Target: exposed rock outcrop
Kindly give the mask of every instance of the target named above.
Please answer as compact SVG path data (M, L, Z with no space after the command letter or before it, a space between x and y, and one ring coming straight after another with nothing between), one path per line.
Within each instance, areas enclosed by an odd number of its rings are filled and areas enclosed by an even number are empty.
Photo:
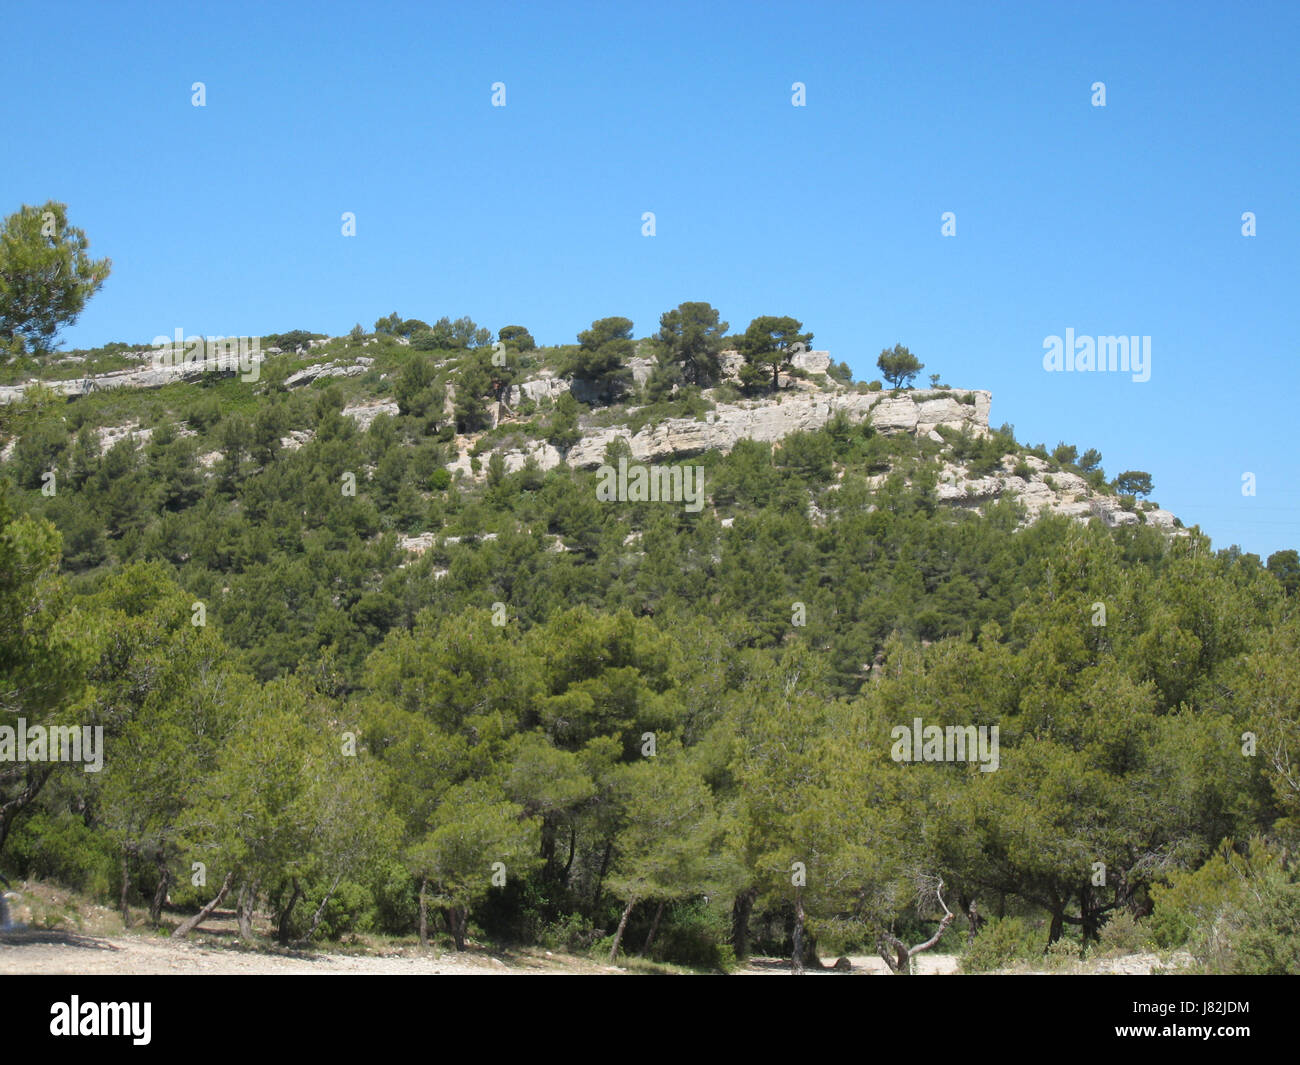
M712 450L729 451L743 438L772 444L795 432L817 430L841 412L855 423L869 417L873 426L883 432L932 433L940 427L969 431L974 437L987 435L991 394L985 391L904 393L896 398L887 393L789 391L774 399L746 401L739 404L719 404L701 420L676 418L663 420L634 434L621 425L591 429L565 455L541 440L524 449L502 453L509 473L521 468L531 456L544 471L559 465L564 458L573 467L588 468L602 465L607 447L619 437L627 441L634 459L648 462ZM447 468L471 474L467 452ZM973 403L960 402L963 395L973 396Z

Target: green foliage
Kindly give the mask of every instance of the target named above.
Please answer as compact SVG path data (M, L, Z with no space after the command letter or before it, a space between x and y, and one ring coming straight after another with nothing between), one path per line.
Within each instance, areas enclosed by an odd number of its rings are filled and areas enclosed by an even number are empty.
M537 346L533 337L529 331L522 326L514 325L509 325L501 328L498 333L498 339L510 349L521 352L527 352L535 350Z
M1077 464L1080 470L1086 473L1092 472L1098 469L1102 460L1102 456L1100 452L1095 449L1088 448L1078 460Z
M68 225L66 204L51 201L39 206L24 205L5 219L0 229L0 354L21 355L28 346L38 353L49 352L60 327L75 322L87 300L100 289L111 272L111 259L92 260L87 253L89 242L83 230Z
M647 425L653 425L670 418L691 418L700 419L714 408L714 404L705 398L698 389L691 385L678 390L674 399L648 403L623 420L629 431L634 435Z
M1062 442L1052 451L1052 459L1058 464L1062 466L1070 466L1075 464L1078 457L1078 451L1076 447L1072 445L1068 445Z
M728 323L720 321L719 312L706 302L684 302L675 309L662 313L657 337L662 373L655 381L652 399L665 399L667 392L664 383L672 383L674 379L704 389L717 382L721 373L721 355Z
M491 419L485 401L492 388L493 374L488 358L481 353L467 353L461 360L454 377L454 414L457 433L471 433L480 431L488 427Z
M38 811L20 824L6 846L7 864L22 870L25 877L58 882L73 890L105 897L121 882L117 869L119 860L108 838L69 810Z
M925 366L905 347L897 343L893 349L884 349L876 361L884 379L895 388L900 388L908 385Z
M1014 967L1018 963L1040 960L1046 946L1046 937L1023 918L1013 917L989 919L980 929L974 940L961 956L961 970L966 973L979 973Z
M1225 924L1201 951L1212 971L1235 975L1300 975L1300 883L1286 882L1273 878L1261 884L1249 894L1240 908L1228 915Z
M559 396L548 422L546 437L547 441L560 450L566 451L581 438L581 430L579 426L579 417L582 407L569 391Z
M740 351L746 360L740 374L742 384L749 389L761 388L769 378L772 393L778 390L780 372L790 370L792 356L798 351L804 351L813 338L813 333L802 333L802 323L790 317L760 316L750 323L740 343Z
M1055 927L1062 963L1086 949L1187 943L1220 971L1287 969L1292 875L1276 863L1215 856L1219 841L1263 832L1276 852L1300 835L1300 797L1287 771L1300 757L1300 625L1288 610L1300 566L1294 553L1260 559L1148 528L1105 529L1047 516L1030 524L1010 501L976 514L937 505L938 456L994 471L1009 454L1028 469L1009 425L983 439L949 431L943 446L836 415L821 429L689 457L704 470L705 508L598 502L591 469L507 470L498 452L543 433L563 447L577 440L583 406L569 393L531 422L491 410L521 359L498 367L461 327L464 343L431 356L385 340L374 351L400 410L361 429L340 410L370 396L361 379L266 394L229 382L172 386L147 396L35 394L2 414L14 438L0 552L0 720L102 722L110 754L101 775L57 765L32 797L0 766L0 801L21 800L0 841L5 873L38 873L144 907L165 872L176 904L197 909L231 876L227 906L248 895L293 938L344 936L367 929L413 938L421 911L465 946L477 935L608 951L626 911L620 950L702 968L728 968L733 906L751 906L749 948L789 949L797 898L810 936L871 951L885 931L917 944L938 927L937 882L954 911L962 895L1016 915L984 927L967 965L986 968L1021 957L1039 967ZM1000 725L1000 768L892 760L891 730L917 717L945 725ZM635 430L662 418L704 416L710 403L671 360L656 370L670 387L638 412L606 408L588 420ZM487 483L451 476L447 385ZM153 432L98 452L99 429L129 420ZM1156 910L1134 928L1124 914L1151 898ZM190 861L206 861L209 883L190 887ZM38 472L56 470L59 493L43 497ZM1087 883L1092 861L1107 863L1108 887ZM568 353L551 348L533 357L553 371ZM806 862L809 881L795 895L792 862ZM1258 736L1257 757L1241 756L1245 731ZM398 537L426 534L407 552ZM1100 600L1108 625L1090 623Z
M374 332L378 335L399 335L403 324L403 319L395 311L386 317L382 317L374 323ZM359 325L354 329L354 333L360 332L364 336L364 332Z
M1150 932L1126 909L1111 916L1099 933L1098 942L1098 951L1104 955L1121 955L1137 953L1148 949L1152 944Z
M428 431L436 432L444 417L444 407L446 400L446 391L444 383L436 374L429 359L414 353L403 365L394 389L394 397L398 404L400 414L421 420Z
M589 329L578 333L578 346L571 350L563 366L562 372L592 388L604 402L612 402L629 389L632 379L631 371L627 363L634 353L632 334L633 323L627 318L612 317L594 321Z
M699 899L667 906L662 926L654 942L652 953L657 959L711 972L729 973L737 966L734 950L728 941L731 934L729 911L726 907Z
M319 938L331 941L338 941L346 936L367 932L374 926L376 914L375 900L369 888L352 881L341 881L330 892L331 884L321 880L305 893L304 904L305 913L312 914L323 905L322 915L319 927Z
M267 347L275 347L285 352L293 352L299 347L306 348L311 340L324 339L324 334L316 333L304 330L293 330L285 333L268 335L264 339Z
M1300 555L1293 548L1272 553L1267 560L1267 570L1276 576L1288 595L1293 595L1300 587Z
M1146 496L1153 491L1151 474L1141 471L1125 471L1116 477L1112 483L1115 490L1122 495Z

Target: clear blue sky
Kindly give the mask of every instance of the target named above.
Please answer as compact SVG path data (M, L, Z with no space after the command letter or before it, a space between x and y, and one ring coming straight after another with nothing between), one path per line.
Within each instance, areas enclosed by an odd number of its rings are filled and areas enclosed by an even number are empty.
M395 310L407 317L470 316L483 325L525 324L541 343L568 342L594 318L623 314L646 336L662 312L684 300L710 300L736 330L758 314L793 315L860 378L873 378L880 348L902 341L949 384L993 391L993 423L1013 422L1020 440L1099 448L1110 475L1132 467L1153 473L1156 500L1225 545L1266 554L1300 543L1297 437L1300 4L753 4L42 4L6 4L0 86L0 212L56 198L114 266L111 278L63 338L66 346L148 341L160 333L253 334L304 328L336 334ZM1047 374L1042 367L1044 337L1075 333L1151 335L1152 379L1140 384L1121 374ZM357 237L340 235L342 212L356 212ZM942 212L956 212L957 236L940 236ZM1258 236L1241 236L1242 212L1256 212ZM207 107L191 107L192 82L206 83ZM1107 107L1091 107L1092 82L1106 83ZM790 106L793 82L806 83L807 107ZM656 212L657 236L641 236L642 212ZM506 83L506 108L490 106L494 81ZM1240 493L1245 471L1257 475L1257 496Z

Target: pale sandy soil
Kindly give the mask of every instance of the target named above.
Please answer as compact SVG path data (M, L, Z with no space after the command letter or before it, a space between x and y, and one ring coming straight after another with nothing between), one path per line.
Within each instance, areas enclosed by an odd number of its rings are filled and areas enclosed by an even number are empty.
M0 974L284 974L469 975L622 974L629 970L574 956L531 951L497 957L473 951L461 955L424 952L413 946L397 948L380 955L293 951L274 952L249 950L200 937L199 942L176 942L167 938L133 934L102 936L53 931L28 930L0 934ZM1140 954L1114 959L1099 959L1069 970L1050 970L1048 975L1064 972L1145 974L1162 965L1155 955ZM944 954L928 954L918 958L917 973L923 975L957 974L958 957ZM789 959L755 958L740 973L748 975L789 975ZM880 958L850 957L855 975L886 975L888 970ZM829 970L813 975L835 975Z
M201 942L191 943L131 934L107 937L35 930L0 934L0 974L337 974L408 974L499 975L541 973L618 973L618 969L564 957L508 956L506 960L475 953L443 955L434 950L424 954L413 948L375 957L323 952L259 952Z
M1180 967L1191 962L1190 956L1183 953L1175 954L1172 959L1163 959L1152 953L1137 953L1114 958L1098 958L1050 969L1017 968L999 971L1006 975L1051 975L1070 974L1093 975L1146 975L1158 970ZM914 972L918 975L956 975L960 973L958 955L927 952L916 957ZM889 969L880 957L849 955L853 974L872 975L890 975ZM779 975L790 971L790 959L756 958L750 960L745 973ZM829 967L836 960L828 957L822 960Z
M40 884L22 884L22 893L9 896L14 918L28 927L0 933L0 975L23 974L382 974L511 975L574 974L625 974L649 969L637 960L613 966L588 958L536 948L505 952L475 947L462 954L435 949L421 950L415 942L372 941L345 946L331 944L310 950L268 948L272 931L266 919L258 920L263 946L253 950L240 943L233 912L220 910L186 942L150 931L141 919L130 932L123 932L120 916L103 906L89 905L58 888ZM1133 954L1115 958L1101 958L1046 970L1017 969L1012 972L1146 974L1163 967L1187 964L1186 955L1163 961L1154 954ZM957 955L927 952L916 957L916 972L921 975L949 975L960 971ZM737 972L744 975L789 975L790 959L758 957ZM854 975L888 975L888 968L879 956L850 956ZM828 968L812 975L838 975ZM829 956L822 961L829 967L836 960Z

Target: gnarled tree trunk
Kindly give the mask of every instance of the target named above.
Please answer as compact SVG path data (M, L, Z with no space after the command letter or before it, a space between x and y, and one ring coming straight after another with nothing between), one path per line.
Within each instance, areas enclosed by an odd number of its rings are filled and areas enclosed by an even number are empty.
M235 873L231 871L226 876L217 895L194 916L183 921L172 933L172 938L177 939L184 938L210 916L224 900L232 885Z
M913 955L931 949L940 939L955 917L942 898L943 882L939 880L935 889L936 898L944 912L937 931L927 940L910 948L890 932L882 933L877 944L879 954L895 975L910 975L910 963ZM893 949L895 957L891 958L886 946Z
M611 964L616 960L619 947L631 912L637 900L634 895L628 901L622 913L620 921L616 931L610 953L609 960Z
M288 945L290 938L290 925L292 913L297 903L304 896L296 876L292 881L292 893L288 902L281 912L278 925L277 938L282 945Z
M243 940L251 942L254 938L252 927L252 916L255 908L258 891L258 883L246 881L241 887L237 909L237 915L240 935Z

